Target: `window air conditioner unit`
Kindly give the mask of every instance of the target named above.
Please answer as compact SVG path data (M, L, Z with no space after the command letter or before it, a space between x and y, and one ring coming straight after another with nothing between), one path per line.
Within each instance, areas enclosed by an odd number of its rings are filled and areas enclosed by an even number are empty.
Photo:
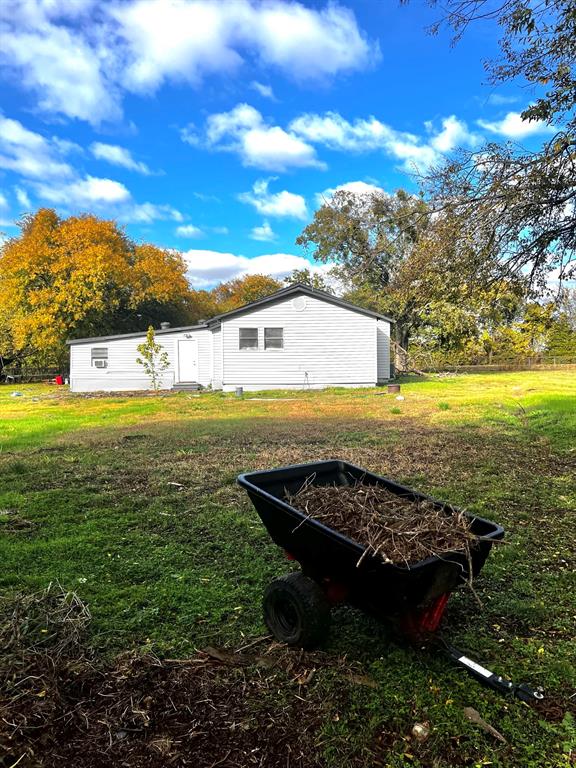
M101 359L98 359L94 360L94 366L97 368L106 368L107 366L107 360Z

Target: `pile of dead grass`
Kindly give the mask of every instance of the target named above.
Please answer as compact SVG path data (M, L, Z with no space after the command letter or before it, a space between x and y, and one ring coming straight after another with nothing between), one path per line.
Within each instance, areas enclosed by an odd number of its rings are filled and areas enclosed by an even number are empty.
M207 649L186 660L161 660L153 655L126 654L109 663L97 663L83 642L90 615L80 598L54 584L39 594L20 596L4 606L0 617L0 640L3 650L0 672L0 767L6 768L18 765L28 768L105 768L165 768L169 767L220 768L321 768L317 742L322 720L322 704L303 691L312 674L302 659L274 646L261 656Z
M470 561L470 550L477 541L477 536L470 531L470 518L460 510L442 507L428 500L416 499L396 495L382 485L369 485L358 482L350 486L315 486L311 476L295 494L287 494L288 502L308 517L318 520L362 545L365 550L358 564L367 555L377 556L387 563L410 565L432 556L441 556L455 551L464 552Z

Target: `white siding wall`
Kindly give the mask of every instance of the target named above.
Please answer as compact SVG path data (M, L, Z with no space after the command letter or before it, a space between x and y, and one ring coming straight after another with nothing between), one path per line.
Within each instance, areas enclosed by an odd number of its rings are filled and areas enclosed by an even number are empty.
M76 392L87 391L126 391L150 389L150 381L144 372L142 367L135 362L138 355L137 346L145 341L145 333L138 337L74 344L70 348L70 380L71 390ZM170 389L178 380L177 349L177 340L191 337L198 340L198 383L207 386L211 381L211 334L206 328L195 331L158 335L155 340L162 345L168 355L170 366L162 375L161 389ZM92 347L106 347L108 351L108 367L103 369L92 367L91 352Z
M383 320L377 320L377 348L378 382L381 383L390 380L390 323Z
M212 330L213 367L212 387L215 389L222 389L222 373L223 363L222 356L223 352L222 347L222 334L221 327L217 327Z
M212 380L212 333L207 329L201 329L201 330L190 332L189 336L197 340L198 344L198 383L205 387L210 385ZM187 338L187 334L180 334L178 338Z
M325 386L363 386L375 385L377 381L377 342L376 319L313 297L305 296L305 309L301 311L295 308L291 297L238 316L222 321L224 358L223 383L225 390L231 390L237 385L247 389L320 387ZM284 350L264 350L264 327L284 327ZM239 331L240 327L257 327L259 331L259 350L239 350Z
M294 304L294 297L289 297L222 321L221 327L212 329L205 328L187 332L176 331L156 336L168 354L170 366L162 375L162 388L167 390L179 382L178 340L192 338L197 341L198 357L198 384L232 390L238 385L248 389L321 387L328 386L371 386L390 378L390 324L314 297L296 296L297 303L305 301L305 308L299 311ZM71 345L70 383L72 391L125 391L150 389L150 383L141 366L137 365L137 346L145 340L145 333L137 337L125 339L120 338ZM259 350L239 350L239 331L241 327L258 328ZM264 350L264 331L265 327L284 328L284 348ZM92 347L106 347L108 351L108 368L102 369L94 368L91 361Z

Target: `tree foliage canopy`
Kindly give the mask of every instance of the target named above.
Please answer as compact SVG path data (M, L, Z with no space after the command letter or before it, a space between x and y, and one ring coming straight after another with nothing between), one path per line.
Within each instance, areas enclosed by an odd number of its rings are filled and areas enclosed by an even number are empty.
M248 275L217 285L210 293L214 302L215 314L226 312L270 295L281 288L282 284L270 276L262 275Z
M532 152L511 143L505 145L491 144L475 152L463 152L430 174L424 185L436 209L466 211L469 220L491 228L495 244L500 254L500 264L508 275L520 271L529 275L531 283L542 287L551 271L556 271L562 280L575 274L576 239L576 0L502 0L496 4L488 0L431 0L432 5L441 7L443 15L432 31L444 24L451 26L457 40L471 23L486 20L498 23L502 30L500 59L486 63L490 81L495 84L517 79L536 91L536 97L520 116L527 121L542 120L555 130L554 136L538 151Z
M190 317L190 291L185 275L186 267L179 254L150 245L133 243L114 222L87 215L60 219L52 209L41 209L36 214L24 217L20 224L21 234L5 242L0 251L0 341L3 355L19 358L33 353L45 364L56 364L66 353L64 342L66 338L140 329L144 323L157 323L163 320L186 323Z
M349 300L390 315L395 319L396 340L405 350L413 336L433 327L435 335L447 345L457 344L461 338L490 316L505 314L515 307L521 292L519 284L501 280L488 284L483 275L494 271L496 254L489 232L479 228L473 231L461 215L445 212L437 216L422 199L399 189L395 194L357 195L347 191L339 191L316 212L313 220L303 231L297 242L307 248L315 248L313 257L322 262L336 264L334 272L347 287Z
M315 290L323 291L329 293L333 293L333 291L329 281L323 275L306 268L294 270L284 281L287 286L298 283L305 285Z

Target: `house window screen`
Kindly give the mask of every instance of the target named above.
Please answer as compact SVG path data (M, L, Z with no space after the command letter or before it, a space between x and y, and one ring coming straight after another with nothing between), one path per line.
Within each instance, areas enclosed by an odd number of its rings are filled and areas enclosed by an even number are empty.
M283 328L265 328L264 335L265 349L283 349Z
M108 348L91 348L91 362L93 367L103 368L108 366Z
M258 349L258 328L239 328L239 349Z

